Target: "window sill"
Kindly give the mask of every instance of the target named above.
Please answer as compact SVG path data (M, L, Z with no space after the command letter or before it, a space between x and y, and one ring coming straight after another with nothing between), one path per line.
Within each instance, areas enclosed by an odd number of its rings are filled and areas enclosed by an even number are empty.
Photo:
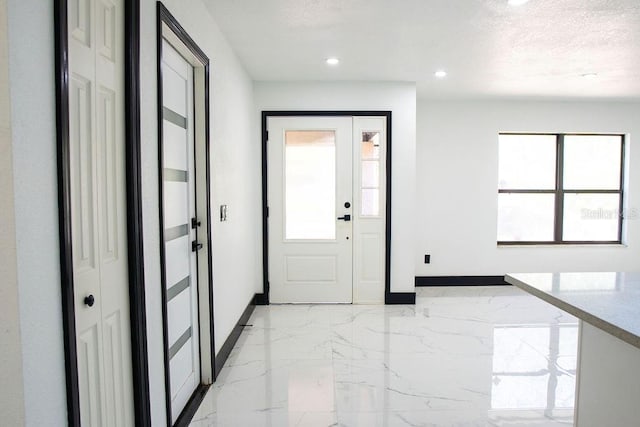
M564 243L550 244L546 243L536 244L525 244L512 243L508 244L497 244L497 248L501 249L504 248L595 248L627 248L629 245L622 243L604 243L600 244L596 243L592 244L585 244L579 243L575 244L569 243Z

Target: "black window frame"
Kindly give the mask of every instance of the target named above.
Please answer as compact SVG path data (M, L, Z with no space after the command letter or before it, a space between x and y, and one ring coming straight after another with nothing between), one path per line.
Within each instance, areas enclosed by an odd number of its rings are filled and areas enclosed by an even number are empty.
M498 246L541 245L601 245L622 244L622 237L624 217L624 191L626 135L619 133L547 133L525 132L500 132L499 137L504 135L539 136L556 136L555 189L547 190L525 189L505 189L498 187L498 194L554 194L554 239L550 241L497 241ZM564 173L564 140L566 136L612 136L619 137L621 142L620 151L620 177L618 190L586 189L565 189L563 181ZM619 194L619 199L617 240L606 241L602 240L563 240L564 194Z

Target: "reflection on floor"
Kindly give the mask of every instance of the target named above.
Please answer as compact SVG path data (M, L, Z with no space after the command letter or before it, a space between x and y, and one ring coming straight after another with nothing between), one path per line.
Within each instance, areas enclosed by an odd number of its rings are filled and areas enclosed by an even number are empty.
M416 306L300 305L277 305L257 307L247 328L193 420L192 426L553 426L572 425L577 351L577 319L513 287L494 287L418 288Z

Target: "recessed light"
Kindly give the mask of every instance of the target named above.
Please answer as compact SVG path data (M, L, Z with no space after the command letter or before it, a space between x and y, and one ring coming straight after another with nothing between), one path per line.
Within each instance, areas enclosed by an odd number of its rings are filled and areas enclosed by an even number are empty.
M332 57L327 59L326 58L326 63L333 66L338 65L340 61L339 60L338 58Z
M512 6L519 6L524 4L528 2L530 0L508 0L508 4Z
M594 79L599 75L596 73L585 73L580 76L586 79Z
M443 78L447 76L447 72L443 70L439 70L435 72L434 75L437 78Z

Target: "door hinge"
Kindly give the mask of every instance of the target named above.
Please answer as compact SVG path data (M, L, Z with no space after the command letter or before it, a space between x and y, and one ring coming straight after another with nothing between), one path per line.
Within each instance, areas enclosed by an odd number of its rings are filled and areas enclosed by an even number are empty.
M266 142L270 141L269 140L269 131L267 130L266 132L265 130Z
M269 215L269 208L267 205L266 210L266 216L268 219Z

